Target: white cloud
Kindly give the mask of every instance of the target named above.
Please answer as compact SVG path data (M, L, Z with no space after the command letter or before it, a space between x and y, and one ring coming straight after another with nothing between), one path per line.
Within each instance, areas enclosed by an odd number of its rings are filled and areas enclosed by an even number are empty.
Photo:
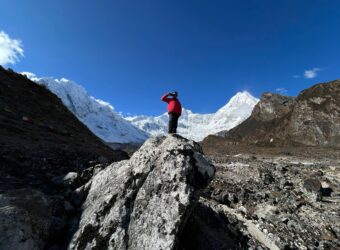
M14 39L10 38L8 34L7 35L4 31L0 31L0 65L10 64L14 64L19 61L19 58L24 56L24 52L21 41L19 40Z
M33 78L36 78L36 75L34 73L28 72L22 72L19 74L26 75L29 79Z
M314 78L318 75L318 71L322 70L319 68L312 68L314 69L306 70L304 72L304 77L308 79L310 79Z
M287 89L280 87L281 88L276 88L276 91L281 94L283 94L287 93Z

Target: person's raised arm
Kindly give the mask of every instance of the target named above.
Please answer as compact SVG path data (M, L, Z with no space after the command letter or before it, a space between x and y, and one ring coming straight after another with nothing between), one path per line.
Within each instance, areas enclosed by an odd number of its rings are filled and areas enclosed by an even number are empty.
M161 99L163 101L168 103L171 99L167 97L171 94L169 93L167 93L163 95Z

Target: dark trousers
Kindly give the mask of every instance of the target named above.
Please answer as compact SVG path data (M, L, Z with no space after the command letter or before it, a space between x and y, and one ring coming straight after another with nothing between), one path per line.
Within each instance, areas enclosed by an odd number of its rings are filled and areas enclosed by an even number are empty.
M176 133L178 122L179 115L175 113L168 113L169 115L169 121L168 132L169 134Z

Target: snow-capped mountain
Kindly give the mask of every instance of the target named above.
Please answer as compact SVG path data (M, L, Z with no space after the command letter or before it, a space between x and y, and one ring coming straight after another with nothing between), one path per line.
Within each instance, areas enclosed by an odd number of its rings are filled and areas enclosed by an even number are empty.
M64 78L60 79L55 79L50 77L38 78L33 73L23 72L23 74L39 84L46 86L48 89L59 97L67 108L95 134L105 142L124 143L140 143L144 141L148 138L148 134L134 126L128 121L122 118L109 103L103 101L90 96L83 87L74 82Z
M238 125L250 116L253 109L259 100L246 91L240 92L231 98L229 102L215 113L205 114L194 113L187 109L183 109L182 115L179 120L178 133L187 138L199 141L211 134L214 134L224 130L228 130ZM161 115L156 117L140 115L141 116L129 116L124 118L137 127L151 135L165 134L167 131L168 117L167 112Z
M33 73L23 72L23 74L39 84L46 86L52 92L60 98L66 107L95 134L105 142L114 143L142 143L150 136L163 134L167 134L168 118L167 112L157 117L141 115L124 117L119 113L114 110L113 106L106 102L95 98L89 95L83 87L74 82L64 78L60 79L55 79L50 77L38 78ZM187 109L183 109L182 115L179 120L178 133L187 138L199 141L211 134L230 129L238 125L249 117L254 107L259 100L246 91L238 93L224 106L215 113L207 114L194 113Z

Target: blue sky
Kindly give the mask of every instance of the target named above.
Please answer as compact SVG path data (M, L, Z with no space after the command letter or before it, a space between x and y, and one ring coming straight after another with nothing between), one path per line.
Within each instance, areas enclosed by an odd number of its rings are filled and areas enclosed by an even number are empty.
M24 54L17 63L4 65L19 71L29 71L41 76L65 77L83 85L91 95L109 102L118 110L126 113L156 115L165 111L165 105L160 102L160 95L169 90L178 90L184 106L196 112L214 112L238 91L246 90L258 97L265 91L275 92L282 87L287 95L296 95L303 89L317 83L340 78L340 1L332 0L239 1L159 0L126 0L122 1L110 0L91 1L85 0L60 0L56 1L36 0L2 0L0 4L0 31L4 32L12 39L19 39L23 46Z

